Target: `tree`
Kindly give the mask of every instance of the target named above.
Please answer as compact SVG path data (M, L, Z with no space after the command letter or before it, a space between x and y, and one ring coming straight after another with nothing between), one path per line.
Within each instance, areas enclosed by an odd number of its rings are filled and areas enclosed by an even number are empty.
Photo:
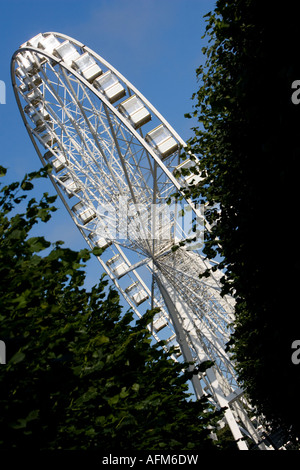
M194 95L194 110L186 117L195 117L198 121L187 149L200 158L199 170L204 178L201 183L191 188L191 197L198 202L208 203L207 218L213 225L212 231L206 234L205 252L208 257L222 260L220 266L224 269L223 292L234 294L236 301L235 332L228 347L236 360L239 374L252 401L274 426L284 426L295 435L300 436L298 397L299 370L291 360L293 341L299 339L300 329L297 301L299 253L295 236L298 207L299 127L300 108L291 101L293 82L300 78L299 62L295 53L295 33L298 29L298 19L294 3L265 5L259 0L217 0L215 11L208 13L206 33L209 39L208 47L204 49L207 63L196 70L200 84L199 89Z
M64 247L60 240L52 246L44 237L30 237L33 226L40 221L46 223L55 209L55 197L45 193L39 203L33 198L27 201L27 194L33 187L33 179L47 176L47 168L25 176L21 183L12 183L1 188L0 239L0 336L7 346L7 364L0 367L0 449L48 450L65 449L109 451L114 449L125 450L182 450L186 449L207 450L219 449L209 436L223 412L214 410L206 398L198 401L191 400L187 382L190 377L187 365L176 363L160 344L152 344L148 328L155 311L149 312L134 325L131 311L122 313L118 294L103 276L98 284L88 291L83 287L85 276L83 266L92 254L86 249L76 252ZM98 256L102 250L94 249L93 254ZM16 210L25 204L24 213Z

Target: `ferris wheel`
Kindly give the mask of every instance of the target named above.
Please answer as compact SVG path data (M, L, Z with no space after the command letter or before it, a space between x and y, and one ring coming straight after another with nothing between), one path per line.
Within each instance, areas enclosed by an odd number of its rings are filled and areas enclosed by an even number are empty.
M209 359L215 364L203 373L195 374L192 380L196 398L206 394L217 407L227 407L225 419L240 449L248 448L242 437L246 435L258 443L261 439L248 415L247 402L237 380L234 365L225 349L231 333L230 325L234 317L234 301L228 296L222 298L220 280L223 273L216 268L209 278L199 278L200 274L213 265L201 255L201 248L194 243L195 233L190 231L196 222L203 227L205 221L203 211L186 197L188 185L199 182L195 156L181 158L185 143L164 118L133 85L103 58L82 43L63 34L48 32L39 34L20 46L13 56L11 66L12 82L19 110L36 151L44 165L50 163L53 169L50 178L69 214L90 247L99 247L105 249L98 259L101 265L137 316L141 318L148 309L159 308L149 328L156 341L164 340L167 348L174 346L173 360L191 362L191 369ZM172 195L177 192L182 195L181 201L177 198L172 203Z

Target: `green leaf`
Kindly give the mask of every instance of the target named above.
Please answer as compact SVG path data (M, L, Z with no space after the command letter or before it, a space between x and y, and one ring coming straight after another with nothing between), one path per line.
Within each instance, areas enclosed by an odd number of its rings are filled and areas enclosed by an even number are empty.
M110 341L109 337L108 337L104 335L101 335L96 338L95 339L94 344L98 345L99 346L103 344L106 344L110 342Z
M138 392L140 388L140 385L138 383L134 383L131 388L136 392Z
M47 241L42 237L33 237L29 239L28 238L27 242L32 252L38 252L43 250L47 248L51 245L51 243Z
M101 256L104 251L104 249L99 247L95 247L92 249L92 253L96 256Z
M32 190L34 186L33 185L31 182L27 181L23 181L21 184L21 188L26 191L28 190Z
M9 361L9 364L16 364L24 360L25 356L25 355L22 351L18 351L18 353L17 351Z
M0 176L5 176L7 172L7 169L0 165Z
M119 401L120 396L118 394L108 399L108 404L111 406L116 405Z

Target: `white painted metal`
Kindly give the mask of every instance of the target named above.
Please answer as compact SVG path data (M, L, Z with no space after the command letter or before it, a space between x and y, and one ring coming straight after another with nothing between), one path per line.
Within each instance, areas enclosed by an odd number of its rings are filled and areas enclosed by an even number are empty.
M246 401L237 380L233 364L225 349L231 330L230 325L234 317L234 303L232 298L220 296L222 273L218 270L208 278L200 279L199 275L211 264L201 254L181 246L175 251L171 250L174 243L188 238L187 232L179 224L178 213L181 208L175 203L170 212L166 211L166 201L175 190L181 191L192 180L199 181L199 175L187 174L177 180L176 171L195 165L191 160L181 163L180 154L185 143L170 125L135 87L104 59L83 44L65 35L52 33L41 33L24 44L13 55L11 68L13 88L21 114L33 144L43 164L51 163L53 171L50 177L67 210L90 247L99 246L106 249L98 259L103 269L110 277L139 318L150 308L159 307L160 311L149 328L157 341L166 340L166 348L175 345L174 359L192 362L191 369L207 359L214 361L214 365L202 375L194 375L193 382L196 398L208 393L216 407L228 406L225 417L240 450L248 447L242 439L241 429L245 428L256 443L260 440L245 410ZM203 214L190 200L186 200L194 215L203 219Z

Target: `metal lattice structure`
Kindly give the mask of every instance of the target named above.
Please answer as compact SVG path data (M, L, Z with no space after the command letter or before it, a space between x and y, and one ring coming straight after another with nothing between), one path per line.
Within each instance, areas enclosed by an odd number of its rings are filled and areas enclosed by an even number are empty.
M180 156L185 143L169 124L138 90L104 59L80 42L62 34L48 32L39 34L22 45L13 55L11 69L13 86L18 106L31 140L43 164L51 164L53 168L50 178L72 219L90 247L98 246L106 249L97 259L137 316L141 317L148 309L158 307L160 310L149 327L155 339L166 341L166 347L175 346L174 360L185 360L197 365L206 360L214 360L214 365L203 374L195 375L192 382L197 398L208 393L216 407L227 406L225 417L235 439L240 440L245 433L257 443L261 440L248 415L247 403L237 381L234 366L224 347L231 335L231 325L234 315L233 298L220 296L222 272L217 269L210 277L200 279L199 275L211 265L193 245L179 243L190 237L179 216L183 204L175 201L169 210L166 202L174 192L181 191L191 182L200 177L192 172L193 159L182 160ZM193 217L203 221L203 213L189 200L183 199ZM238 441L239 448L247 449L246 442ZM174 176L183 168L187 170L178 178Z

